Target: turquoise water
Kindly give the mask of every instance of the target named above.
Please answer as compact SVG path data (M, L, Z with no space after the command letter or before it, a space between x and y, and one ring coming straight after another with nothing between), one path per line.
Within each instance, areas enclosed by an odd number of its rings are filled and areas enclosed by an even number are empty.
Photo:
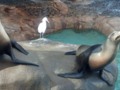
M102 34L97 32L98 31L91 30L87 31L89 30L83 32L83 31L79 33L77 33L72 30L65 30L55 33L47 35L44 37L55 41L59 41L64 43L79 44L84 44L91 45L100 43L100 44L104 42L105 42L105 41L107 37L106 36ZM119 50L117 55L116 58L118 65L119 72L120 72L120 50ZM120 82L120 73L119 73L118 78L116 84L115 90L119 90L120 89L120 85L118 85Z
M58 41L66 43L77 44L86 44L90 45L98 43L103 43L105 41L106 37L105 35L104 37L104 35L92 30L91 29L88 33L88 29L87 31L81 31L80 33L76 32L75 32L72 30L65 30L55 33L47 35L46 34L46 38L48 38L55 41Z

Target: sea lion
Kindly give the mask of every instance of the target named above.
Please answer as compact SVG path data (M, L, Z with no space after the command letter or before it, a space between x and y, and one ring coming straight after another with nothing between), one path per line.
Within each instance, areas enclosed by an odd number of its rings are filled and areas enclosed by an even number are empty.
M18 51L26 55L29 53L21 46L15 41L14 40L10 40L10 39L7 34L5 30L4 29L3 25L2 24L0 20L0 55L2 55L6 54L11 57L11 61L12 60L14 64L19 64L28 65L39 66L39 65L32 63L31 63L17 59L14 54L13 52L13 48L17 49Z
M93 45L92 46L84 45L80 46L77 51L72 51L64 53L67 55L76 55L76 57L77 71L74 73L68 73L62 74L58 74L58 76L66 78L77 78L77 79L86 77L88 74L89 73L97 72L100 74L98 74L103 81L104 81L109 85L113 85L113 82L108 80L109 76L108 78L103 77L103 73L104 67L114 60L115 57L117 52L119 41L120 43L120 31L115 31L110 34L105 42L106 43Z

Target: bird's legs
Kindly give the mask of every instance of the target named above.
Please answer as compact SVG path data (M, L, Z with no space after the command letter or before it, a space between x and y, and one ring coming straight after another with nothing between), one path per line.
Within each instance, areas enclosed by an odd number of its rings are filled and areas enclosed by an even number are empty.
M40 38L43 38L44 34L45 33L40 33Z
M41 32L40 34L40 39L41 37Z
M40 33L40 38L43 38L43 33Z

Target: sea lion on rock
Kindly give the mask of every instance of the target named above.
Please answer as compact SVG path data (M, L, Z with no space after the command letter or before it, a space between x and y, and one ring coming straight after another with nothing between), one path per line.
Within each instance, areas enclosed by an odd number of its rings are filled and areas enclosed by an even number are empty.
M17 49L17 50L26 55L29 53L21 46L15 41L14 40L10 40L10 39L7 34L5 30L4 29L4 28L1 23L1 20L0 22L0 55L6 54L10 56L12 61L13 61L14 64L19 64L28 65L39 66L39 65L24 61L20 60L16 58L13 52L13 48Z
M58 76L60 76L66 78L78 78L76 79L87 77L85 76L90 75L87 73L92 73L96 71L97 74L97 72L100 74L98 74L103 81L104 81L109 85L113 85L113 82L108 80L111 78L109 77L104 77L103 73L104 67L114 60L115 57L117 52L119 41L120 43L120 31L115 31L111 33L108 37L105 43L101 44L98 44L90 46L84 45L80 46L77 51L66 52L65 54L68 55L76 55L76 64L78 65L77 70L77 72L73 73L58 74Z

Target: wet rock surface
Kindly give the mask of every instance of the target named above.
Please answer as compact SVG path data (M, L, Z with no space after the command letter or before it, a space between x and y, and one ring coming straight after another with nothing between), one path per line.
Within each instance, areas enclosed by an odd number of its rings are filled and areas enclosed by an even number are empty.
M75 56L68 55L64 55L65 52L68 51L75 50L79 47L76 45L68 44L64 44L59 42L55 42L47 39L38 39L38 40L23 42L20 43L23 47L29 51L29 54L26 56L22 54L16 50L14 50L14 55L15 53L16 57L22 60L39 64L39 67L30 66L20 65L16 65L12 64L9 57L5 56L1 58L0 67L1 67L0 74L0 89L3 90L102 90L114 90L114 85L112 86L108 86L105 82L100 79L97 73L90 74L87 78L83 79L70 79L58 77L56 74L59 73L71 72L75 71L75 65L76 67L75 60ZM114 83L116 82L117 76L118 73L117 68L115 61L112 62L112 63L105 67L105 70L103 75L106 77L110 77L111 78L107 78Z

